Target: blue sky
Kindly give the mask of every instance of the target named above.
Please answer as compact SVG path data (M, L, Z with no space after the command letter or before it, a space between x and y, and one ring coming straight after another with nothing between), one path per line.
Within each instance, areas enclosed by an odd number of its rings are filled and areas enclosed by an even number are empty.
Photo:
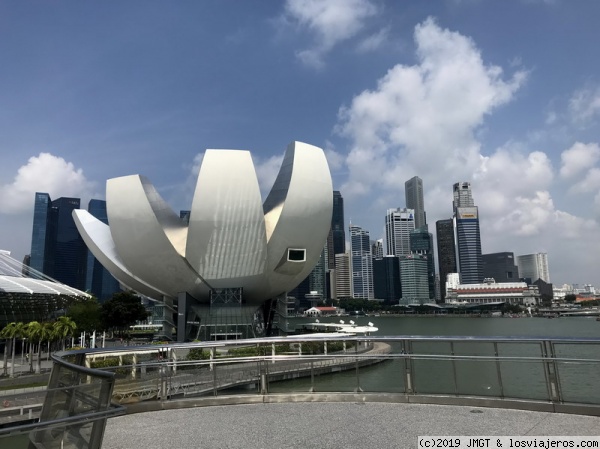
M263 2L253 1L1 2L0 10L0 246L20 259L30 248L34 191L48 192L53 197L103 198L106 179L136 173L146 175L175 210L188 208L203 151L208 148L234 148L251 150L263 191L268 192L287 144L296 139L325 148L336 189L343 191L347 219L369 230L373 239L382 237L386 209L404 206L404 182L416 174L423 179L428 223L434 232L436 220L451 217L452 183L470 180L476 204L480 207L483 252L513 251L517 254L548 252L552 282L600 284L597 266L600 258L600 51L599 2L592 0L512 0L396 1L359 0Z

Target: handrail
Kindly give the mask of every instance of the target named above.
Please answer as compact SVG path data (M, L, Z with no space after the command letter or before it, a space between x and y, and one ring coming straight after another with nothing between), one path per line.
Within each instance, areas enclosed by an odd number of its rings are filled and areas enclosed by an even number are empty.
M93 354L107 352L134 352L138 350L153 350L158 351L167 349L212 348L221 348L229 346L289 343L308 341L314 342L325 341L380 341L384 342L393 341L468 341L473 342L477 341L502 342L532 342L549 341L556 343L600 344L600 338L590 337L561 337L541 336L537 337L523 336L446 336L416 335L382 336L371 336L341 335L333 332L328 335L322 335L314 336L310 334L302 335L302 339L297 337L292 340L287 337L267 337L247 339L179 343L175 342L160 344L136 345L106 348L86 348L75 350L65 351L56 355Z
M42 423L37 422L35 423L22 424L4 428L0 428L0 438L5 435L24 433L32 431L37 431L60 427L67 425L71 425L90 422L117 416L121 415L125 413L125 406L118 404L111 404L111 408L107 410L90 412L73 416L64 417L46 421Z
M66 419L36 424L50 427L89 420L100 420L123 413L151 409L176 400L175 407L191 404L241 403L259 394L265 400L278 394L277 400L318 400L320 392L326 392L322 400L327 400L347 394L356 395L356 400L381 400L384 393L387 400L506 407L600 415L600 396L592 391L587 396L573 393L570 382L577 382L580 369L595 374L600 363L599 352L590 351L589 347L596 345L600 348L600 338L481 336L430 336L424 335L372 336L330 334L310 335L204 342L155 344L74 350L57 353L51 357L55 366L77 373L83 379L93 377L107 382L115 387L113 400L132 400L136 404L113 406L106 410ZM336 342L354 345L343 352L329 352L325 354L291 353L280 354L275 351L277 345L290 344L294 347L308 343L319 343L322 348L324 342ZM390 363L383 370L392 370L394 383L389 385L378 382L375 389L364 386L369 374L380 369L362 371L364 366L382 362ZM318 376L344 370L350 373L342 387L337 381L333 390L320 386ZM481 385L469 385L463 376L475 366L492 388L488 391L481 391ZM239 346L262 347L263 355L242 356L220 356L228 350ZM283 386L270 392L274 381L305 377L300 391ZM104 368L90 368L91 361L103 357L118 357L121 365ZM514 367L534 375L523 376L519 382L532 382L532 392L528 390L530 384L514 389ZM210 359L184 360L190 349L201 349L210 353ZM227 388L254 384L256 388L227 395ZM448 371L433 373L429 366L436 366ZM34 423L23 429L39 429ZM0 438L7 432L0 429ZM58 385L57 392L66 387Z

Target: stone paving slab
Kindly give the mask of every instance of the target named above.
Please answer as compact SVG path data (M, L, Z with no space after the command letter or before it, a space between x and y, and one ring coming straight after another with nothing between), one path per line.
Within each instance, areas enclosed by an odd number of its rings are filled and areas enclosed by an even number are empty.
M300 448L306 449L319 448L369 449L374 448L417 448L417 436L430 435L481 436L493 435L498 436L514 435L525 436L600 436L600 417L503 409L417 404L373 403L321 403L281 403L200 407L133 414L109 419L102 449L213 448L217 449Z

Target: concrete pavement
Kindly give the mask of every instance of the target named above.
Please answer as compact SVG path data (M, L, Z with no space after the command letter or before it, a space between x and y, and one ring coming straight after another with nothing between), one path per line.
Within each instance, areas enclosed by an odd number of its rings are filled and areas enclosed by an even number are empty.
M556 436L600 435L600 417L503 409L421 404L369 403L328 403L318 402L297 403L280 403L200 407L133 414L109 419L102 449L212 448L216 449L301 448L305 449L340 448L348 449L393 448L417 448L417 436L433 435L442 436Z

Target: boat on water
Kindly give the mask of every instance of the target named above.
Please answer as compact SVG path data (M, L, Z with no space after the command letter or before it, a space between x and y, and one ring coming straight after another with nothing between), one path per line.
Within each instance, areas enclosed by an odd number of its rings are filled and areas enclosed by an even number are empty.
M344 320L340 320L339 323L321 323L318 319L311 323L302 323L296 327L296 334L331 334L331 333L347 335L370 335L370 334L378 331L378 329L371 321L366 325L358 325L351 319L347 324Z

